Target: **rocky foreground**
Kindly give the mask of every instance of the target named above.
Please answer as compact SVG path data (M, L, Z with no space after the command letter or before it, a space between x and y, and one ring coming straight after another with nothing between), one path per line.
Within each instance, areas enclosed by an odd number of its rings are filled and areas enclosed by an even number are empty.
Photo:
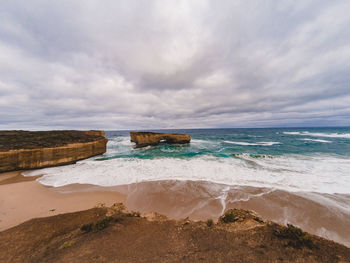
M11 171L25 169L33 169L68 164L106 152L106 144L108 140L104 136L104 131L62 131L39 131L35 132L25 131L0 131L0 172Z
M228 210L216 223L210 220L203 222L193 222L187 219L176 221L154 213L145 216L126 210L122 204L116 204L110 208L101 207L79 212L32 220L0 233L0 262L350 262L350 249L334 242L306 233L291 225L287 227L270 222L265 222L252 212L239 209Z

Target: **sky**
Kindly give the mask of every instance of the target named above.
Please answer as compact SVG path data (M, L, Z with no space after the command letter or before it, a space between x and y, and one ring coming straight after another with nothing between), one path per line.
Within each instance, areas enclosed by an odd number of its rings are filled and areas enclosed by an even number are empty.
M115 129L262 127L341 126L350 126L350 1L346 0L296 0L230 0L211 1L203 0L108 0L100 1L84 0L36 1L0 0L0 129L25 129L36 130L59 129Z

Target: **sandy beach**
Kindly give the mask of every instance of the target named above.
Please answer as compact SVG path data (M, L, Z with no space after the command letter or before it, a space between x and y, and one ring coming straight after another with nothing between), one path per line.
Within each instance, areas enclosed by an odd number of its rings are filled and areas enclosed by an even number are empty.
M103 205L110 206L115 203L122 202L126 205L128 209L146 214L152 212L157 212L165 215L170 218L179 219L188 217L194 220L206 220L210 218L215 220L226 210L232 208L240 208L255 211L265 219L282 224L292 223L313 234L330 239L350 247L350 220L345 209L341 208L342 204L346 205L349 199L349 195L339 195L335 196L313 193L295 193L267 188L243 187L234 187L201 181L182 181L176 180L144 182L120 186L105 187L83 184L73 184L60 187L46 187L35 180L41 176L22 176L20 172L0 173L0 231L10 228L33 218L45 217L59 214L84 210ZM336 201L339 208L330 205Z
M338 237L346 245L347 223L319 208L311 202L287 193L262 189L246 188L238 189L207 182L174 181L145 182L115 187L104 187L74 184L56 188L43 186L36 181L37 177L23 177L19 171L0 175L0 262L180 262L230 262L234 257L239 262L276 262L283 259L287 262L335 262L346 262L350 254L349 248L322 238L302 232L302 239L290 234L291 229L265 220L269 218L281 218L281 211L285 208L296 214L308 206L310 215L304 214L305 219L311 216L313 222L308 222L307 228L312 230L311 225L322 225L337 232L336 226L343 230L343 237ZM261 218L253 212L239 209L226 210L230 207L242 207L259 211L265 218ZM292 200L299 203L299 210L282 200ZM210 224L207 218L217 218L225 210L224 216ZM226 194L217 199L217 194L225 190ZM325 216L317 216L323 213L330 219L327 226ZM159 214L150 211L157 211L170 217L169 219ZM112 205L118 202L124 202L127 207L120 205ZM192 221L191 219L205 219L202 221ZM131 212L128 208L142 213Z
M65 193L63 194L54 190L54 188L44 186L35 181L36 177L23 177L20 172L16 172L0 173L0 231L10 228L33 218L37 218L84 210L103 205L110 206L115 203L124 202L125 196L117 192L101 192L97 191L91 192Z

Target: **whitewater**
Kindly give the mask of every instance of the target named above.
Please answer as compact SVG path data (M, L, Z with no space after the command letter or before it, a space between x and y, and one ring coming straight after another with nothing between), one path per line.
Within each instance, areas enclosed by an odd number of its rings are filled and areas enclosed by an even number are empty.
M313 130L253 129L171 130L166 132L182 132L191 134L192 140L189 145L162 145L137 149L130 141L128 132L108 131L107 136L109 140L106 154L78 162L72 165L51 168L25 173L26 176L45 174L38 181L45 185L57 187L72 184L90 184L102 186L115 186L147 181L176 180L183 180L206 181L230 185L236 185L274 188L289 191L302 191L335 194L335 193L346 194L350 193L350 130L345 128L321 128ZM302 138L306 135L313 138ZM327 140L321 139L325 137L332 139Z

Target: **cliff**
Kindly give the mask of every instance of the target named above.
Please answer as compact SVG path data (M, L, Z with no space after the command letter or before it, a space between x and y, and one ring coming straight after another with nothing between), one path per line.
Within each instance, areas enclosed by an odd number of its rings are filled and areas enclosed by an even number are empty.
M100 136L104 137L105 135L105 131L93 130L89 130L87 131L81 131L84 133L89 135Z
M0 131L0 172L25 169L31 169L75 163L76 161L98 155L106 152L106 144L108 140L104 137L104 131L42 131L38 132L20 131Z
M172 144L182 144L189 143L191 139L190 135L186 134L172 134L164 133L144 132L130 132L130 134L131 142L135 142L136 143L136 147L144 147L150 145L157 145L162 142Z

